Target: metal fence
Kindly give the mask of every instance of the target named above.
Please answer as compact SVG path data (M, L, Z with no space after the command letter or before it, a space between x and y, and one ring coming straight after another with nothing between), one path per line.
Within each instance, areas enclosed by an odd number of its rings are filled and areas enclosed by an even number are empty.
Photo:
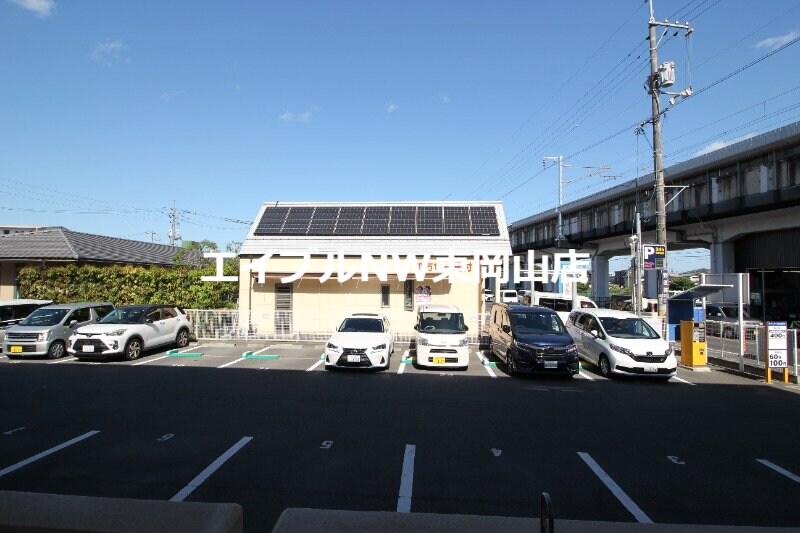
M328 311L285 311L253 312L234 310L213 310L189 309L187 311L194 325L194 334L198 341L220 340L243 341L258 341L262 340L277 341L306 341L323 342L329 339L345 316L352 312L346 310ZM416 313L405 311L389 311L381 313L388 317L395 333L395 342L410 342L417 334L413 329ZM465 322L468 327L468 341L474 345L483 341L488 320L488 313L465 314Z
M737 363L740 371L754 373L765 370L766 333L764 326L747 325L744 329L744 337L740 343L738 323L722 322L706 320L706 334L707 354L710 357ZM787 349L789 373L798 377L798 344L799 340L798 330L787 329ZM731 326L735 327L732 331Z

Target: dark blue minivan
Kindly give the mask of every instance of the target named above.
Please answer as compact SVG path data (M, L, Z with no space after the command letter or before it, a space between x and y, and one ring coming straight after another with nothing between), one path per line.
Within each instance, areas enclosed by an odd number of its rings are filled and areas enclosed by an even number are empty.
M504 362L509 375L542 373L571 376L579 372L579 362L577 349L560 318L552 309L546 307L496 303L491 307L489 329L491 353Z

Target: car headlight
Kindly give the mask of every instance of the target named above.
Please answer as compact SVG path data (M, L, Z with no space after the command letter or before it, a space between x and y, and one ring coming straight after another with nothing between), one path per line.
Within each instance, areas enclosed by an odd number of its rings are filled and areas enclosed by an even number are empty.
M429 345L429 341L428 340L423 338L419 338L417 342L418 345L425 346Z
M626 355L632 356L634 355L632 351L628 349L618 345L612 344L614 343L609 343L609 347L613 350Z
M50 338L52 331L49 330L45 332L38 333L37 337L37 341L40 342L48 340Z
M338 346L330 342L329 341L326 345L326 348L329 349L334 350L338 350Z
M462 339L455 345L461 347L469 345L468 344L468 339L466 338Z
M106 336L119 336L123 335L126 331L126 328L121 328L119 329L106 332L105 333Z
M665 352L665 356L668 356L672 354L673 353L673 349L670 345Z
M386 344L384 343L373 347L372 349L373 351L377 351L386 349Z
M573 344L568 346L566 351L566 355L573 356L577 356L578 352L577 347Z

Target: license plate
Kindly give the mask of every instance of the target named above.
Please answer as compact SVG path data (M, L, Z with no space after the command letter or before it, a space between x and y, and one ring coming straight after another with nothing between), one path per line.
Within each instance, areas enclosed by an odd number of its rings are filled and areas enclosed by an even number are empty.
M348 355L347 357L347 361L351 363L357 363L361 361L361 359L360 355Z
M10 352L13 353L21 353L22 351L22 346L10 346Z
M95 348L93 345L86 345L82 346L82 352L94 352Z
M446 358L444 357L433 357L432 359L432 363L435 364L445 364L446 362Z
M644 371L648 373L656 373L657 371L657 367L655 366L649 365L651 366L646 366L644 367Z
M544 368L557 368L558 366L558 362L556 361L544 361Z

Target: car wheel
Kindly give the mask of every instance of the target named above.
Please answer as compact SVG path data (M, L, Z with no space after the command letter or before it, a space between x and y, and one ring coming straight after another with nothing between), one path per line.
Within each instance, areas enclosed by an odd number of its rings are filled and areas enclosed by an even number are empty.
M63 357L65 353L65 346L63 342L59 341L54 341L50 346L47 353L47 358L52 359L57 359Z
M610 378L612 374L610 362L608 358L605 354L601 354L599 361L599 367L601 375L606 378Z
M137 338L133 338L128 341L125 347L124 356L126 360L131 361L139 358L141 354L142 350L142 342Z
M517 364L514 358L508 355L506 357L506 365L507 371L510 376L517 376L518 372Z
M185 348L189 343L189 332L185 329L180 329L176 337L176 346L179 348Z

